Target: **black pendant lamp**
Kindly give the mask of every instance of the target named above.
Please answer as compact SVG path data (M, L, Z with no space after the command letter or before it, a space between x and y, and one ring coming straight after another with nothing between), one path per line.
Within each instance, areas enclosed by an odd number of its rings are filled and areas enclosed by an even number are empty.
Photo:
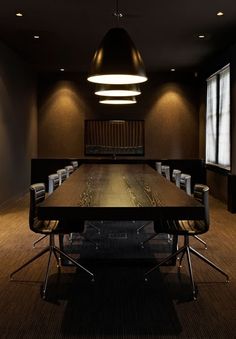
M116 27L109 30L103 39L92 60L91 69L90 73L88 77L88 81L101 84L135 84L145 82L147 79L143 61L139 52L125 29L118 27ZM118 0L116 3L116 10L115 14L119 24L119 18L123 16L118 10Z
M99 96L116 97L128 97L140 95L141 93L139 86L137 84L121 85L115 85L99 84L101 85L97 85L95 90L95 94Z

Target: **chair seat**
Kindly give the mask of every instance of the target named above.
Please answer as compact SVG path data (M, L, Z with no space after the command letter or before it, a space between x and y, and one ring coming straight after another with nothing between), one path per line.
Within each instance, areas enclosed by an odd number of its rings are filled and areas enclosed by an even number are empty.
M38 219L34 221L34 232L44 234L51 234L49 233L58 234L68 234L73 232L74 233L82 233L84 230L84 222L80 221L70 221L72 220L65 221L49 220L51 221L45 220L38 220Z
M58 222L57 220L40 220L36 218L35 217L33 227L33 231L37 233L46 234L54 233L57 228Z
M156 233L166 233L176 235L194 235L206 233L208 230L208 228L204 220L179 220L181 221L175 220L159 220L154 222L154 228Z

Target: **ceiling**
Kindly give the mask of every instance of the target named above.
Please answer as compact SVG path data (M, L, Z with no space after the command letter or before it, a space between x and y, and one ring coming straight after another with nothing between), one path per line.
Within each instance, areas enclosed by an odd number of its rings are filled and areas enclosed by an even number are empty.
M30 0L3 0L0 12L0 40L23 56L37 71L57 71L61 68L74 72L87 72L94 52L108 29L118 24L114 14L116 7L116 0L40 0L36 1ZM169 1L159 0L119 0L119 10L123 15L119 25L125 28L140 51L144 61L147 71L165 71L174 68L178 70L189 69L194 70L209 57L217 53L236 41L236 7L235 0L173 0ZM220 10L225 14L220 17L215 14ZM23 17L17 17L16 12L23 12ZM206 39L199 39L198 34L204 34ZM34 39L33 35L39 35L39 39Z

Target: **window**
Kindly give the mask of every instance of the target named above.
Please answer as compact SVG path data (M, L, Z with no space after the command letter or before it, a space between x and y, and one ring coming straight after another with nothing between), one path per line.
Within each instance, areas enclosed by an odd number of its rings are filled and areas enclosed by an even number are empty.
M230 69L229 64L207 79L207 98L206 121L206 162L216 164L224 167L228 169L230 168Z

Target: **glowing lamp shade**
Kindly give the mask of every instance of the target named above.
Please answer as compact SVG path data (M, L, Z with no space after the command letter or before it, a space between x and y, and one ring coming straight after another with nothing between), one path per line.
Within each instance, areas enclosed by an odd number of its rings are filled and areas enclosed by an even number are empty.
M141 93L139 86L137 84L123 85L112 85L102 84L96 86L95 94L100 96L115 97L128 97L140 95Z
M105 104L121 105L128 104L135 104L137 102L135 97L105 97L101 97L101 98L98 103Z
M101 84L135 84L145 82L147 79L143 62L140 54L126 31L123 28L117 27L109 30L103 39L99 47L95 53L92 61L90 73L88 77L88 81Z

